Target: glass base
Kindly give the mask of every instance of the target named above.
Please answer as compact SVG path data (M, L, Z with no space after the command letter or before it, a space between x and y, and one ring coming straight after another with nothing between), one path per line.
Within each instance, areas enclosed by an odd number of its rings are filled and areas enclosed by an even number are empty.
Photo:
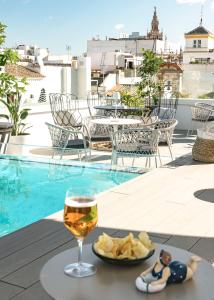
M81 264L76 263L70 264L66 266L65 265L64 272L65 274L71 277L85 277L90 276L95 274L97 270L95 266L87 263L82 262Z

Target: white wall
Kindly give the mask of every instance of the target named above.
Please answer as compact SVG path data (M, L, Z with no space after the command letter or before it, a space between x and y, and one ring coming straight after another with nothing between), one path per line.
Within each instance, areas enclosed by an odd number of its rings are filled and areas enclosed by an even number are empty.
M79 98L85 98L86 100L87 95L91 90L91 61L89 57L82 57L78 58L78 62L77 69L70 66L46 65L41 67L41 72L44 76L44 78L38 79L29 79L28 84L26 88L26 92L23 96L23 101L36 103L38 102L41 90L43 88L45 89L47 98L49 93L71 93L75 94ZM33 100L29 98L31 94L34 96Z
M185 50L190 50L191 47L191 51L199 51L197 50L203 51L207 51L208 49L208 40L207 36L206 38L201 38L194 37L186 39L185 40ZM201 48L193 48L193 42L194 40L199 41L197 40L201 40Z
M214 37L210 37L208 40L208 48L210 49L214 49Z
M44 88L46 92L47 98L49 93L58 93L65 92L70 93L71 91L71 67L51 66L44 66L42 69L42 73L45 77L41 79L29 80L28 79L28 84L26 88L26 92L23 96L23 100L28 102L31 101L30 98L30 94L34 95L33 103L37 103L39 99L40 93L42 88ZM62 81L63 75L67 82L63 83Z
M87 99L87 95L91 92L91 58L89 57L80 57L82 58L78 58L78 70L77 74L78 82L78 99Z
M141 79L140 77L126 77L124 76L124 72L120 72L119 81L118 83L120 84L124 84L133 85L138 83L142 80Z
M191 95L191 97L196 98L200 96L201 95L214 91L214 64L183 64L182 69L183 67L182 88L182 93L186 93Z
M104 86L106 91L111 90L117 83L117 74L109 74L105 77L104 81L101 86Z
M154 40L141 40L121 39L114 40L91 40L87 41L87 55L91 57L92 63L92 69L100 69L102 55L105 53L105 65L108 65L112 67L112 69L115 64L116 66L115 55L117 52L137 54L142 54L142 48L151 50L154 49ZM156 40L156 52L159 53L164 52L165 41Z
M92 70L101 69L101 70L104 69L104 72L116 70L116 52L98 52L100 53L94 52L88 52L87 54L91 59L91 66Z
M210 61L213 62L214 60L214 52L203 52L197 51L199 52L184 52L183 55L183 62L184 64L188 64L191 61L195 61L195 58L203 58L205 59L210 58Z

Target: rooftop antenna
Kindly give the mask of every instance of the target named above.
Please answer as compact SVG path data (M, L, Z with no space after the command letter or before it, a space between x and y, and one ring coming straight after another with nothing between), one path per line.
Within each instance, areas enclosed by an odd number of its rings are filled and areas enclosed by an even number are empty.
M201 15L200 22L199 26L202 27L203 21L203 5L201 5Z
M70 45L66 45L66 47L68 58L68 62L70 60L71 56L71 46Z

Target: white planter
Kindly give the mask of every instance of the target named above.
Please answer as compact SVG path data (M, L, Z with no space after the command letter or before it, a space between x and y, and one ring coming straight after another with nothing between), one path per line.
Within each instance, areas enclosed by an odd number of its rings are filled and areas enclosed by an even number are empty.
M20 135L18 136L12 136L10 137L8 146L6 152L6 154L17 155L27 155L28 153L28 148L27 144L28 144L29 135Z

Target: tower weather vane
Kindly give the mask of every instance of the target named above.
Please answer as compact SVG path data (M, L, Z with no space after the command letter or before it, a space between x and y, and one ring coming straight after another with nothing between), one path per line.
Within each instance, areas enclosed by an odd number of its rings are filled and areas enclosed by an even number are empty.
M202 4L201 7L201 15L200 22L200 26L202 26L203 22L203 8L204 8Z

